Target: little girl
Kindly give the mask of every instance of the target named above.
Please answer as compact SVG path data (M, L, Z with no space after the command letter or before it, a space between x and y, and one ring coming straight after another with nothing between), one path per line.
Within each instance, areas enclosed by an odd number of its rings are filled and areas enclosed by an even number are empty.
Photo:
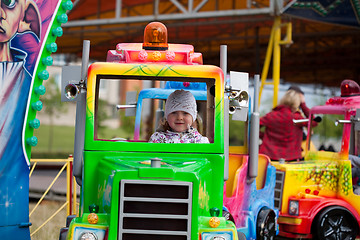
M170 94L166 102L165 107L165 120L162 125L162 130L154 133L150 138L149 142L158 143L209 143L208 137L204 137L194 128L192 126L197 117L197 110L196 101L193 95L189 91L181 90L177 90Z

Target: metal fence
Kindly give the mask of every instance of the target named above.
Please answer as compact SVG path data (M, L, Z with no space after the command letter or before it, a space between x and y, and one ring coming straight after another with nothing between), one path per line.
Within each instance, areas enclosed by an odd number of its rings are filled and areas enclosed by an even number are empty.
M73 159L71 155L68 159L31 159L32 164L29 175L30 179L37 166L41 165L58 164L62 165L60 169L54 177L52 181L42 195L30 213L29 216L30 218L48 194L53 187L55 183L63 172L66 171L66 199L65 203L61 206L50 216L35 230L31 233L31 237L50 221L62 210L66 207L67 211L67 215L77 215L77 194L75 180L72 174L73 166Z

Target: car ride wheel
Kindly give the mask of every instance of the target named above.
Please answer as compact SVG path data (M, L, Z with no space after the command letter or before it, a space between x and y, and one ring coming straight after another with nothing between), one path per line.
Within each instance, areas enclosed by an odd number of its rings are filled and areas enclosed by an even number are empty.
M264 208L259 212L257 220L256 239L259 240L271 240L275 238L276 234L276 217L274 211L268 208Z
M331 207L326 209L321 213L317 219L316 226L317 227L313 229L315 234L319 240L351 240L356 238L358 230L358 225L356 220L351 213L347 210L343 208L339 207Z

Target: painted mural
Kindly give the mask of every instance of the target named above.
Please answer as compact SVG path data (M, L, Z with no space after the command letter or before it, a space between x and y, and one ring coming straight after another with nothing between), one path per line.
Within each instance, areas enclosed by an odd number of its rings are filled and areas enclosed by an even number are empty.
M36 145L36 138L32 138L33 142L27 145L25 139L25 132L31 99L39 99L39 95L44 94L45 87L42 91L33 91L34 82L40 80L36 77L37 67L45 65L40 62L40 57L44 52L44 48L49 40L54 40L60 34L53 34L48 38L50 29L54 26L62 24L55 20L61 2L57 0L2 0L0 10L0 231L2 239L19 239L23 240L30 239L29 226L29 212L28 208L29 202L29 158L28 149ZM55 51L56 45L52 43L53 49L48 48L48 55ZM51 59L47 59L52 63Z

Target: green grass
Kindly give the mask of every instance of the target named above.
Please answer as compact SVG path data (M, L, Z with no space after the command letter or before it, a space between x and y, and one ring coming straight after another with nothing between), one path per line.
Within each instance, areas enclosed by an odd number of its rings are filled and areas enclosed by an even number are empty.
M34 131L34 135L38 138L38 145L32 148L32 158L67 158L69 154L73 154L74 148L74 141L75 127L67 126L53 126L53 133L52 138L50 134L50 129L51 129L49 125L41 125L40 128ZM128 136L129 134L124 131L125 130L118 128L119 129L102 128L101 131L101 135L102 137L110 139L114 137Z
M67 126L53 126L53 134L54 132L52 151L72 151L73 149L74 139L75 127ZM39 129L36 130L34 134L37 136L38 140L38 144L34 149L33 147L33 151L41 151L39 152L49 151L50 136L49 131L50 133L50 126L48 125L41 125Z
M115 129L111 128L107 128L103 127L105 128L101 128L98 134L98 137L101 138L106 139L119 138L119 137L127 139L133 137L133 133L128 133L128 131L124 131L123 129L119 128Z
M74 138L75 128L68 126L53 126L53 136L51 141L50 130L50 125L41 125L39 129L35 130L34 135L38 138L38 142L37 146L32 148L32 158L37 158L42 156L44 157L55 156L52 158L63 157L67 157L68 155L73 153L74 143Z

